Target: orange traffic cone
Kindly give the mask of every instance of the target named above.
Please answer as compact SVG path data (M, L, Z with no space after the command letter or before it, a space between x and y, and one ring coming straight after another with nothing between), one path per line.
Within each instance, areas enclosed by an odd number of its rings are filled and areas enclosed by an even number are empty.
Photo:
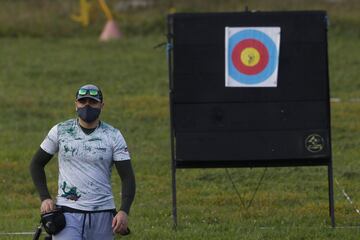
M105 41L120 39L121 35L121 32L120 32L116 23L114 20L108 20L100 36L99 40L103 42L107 42Z

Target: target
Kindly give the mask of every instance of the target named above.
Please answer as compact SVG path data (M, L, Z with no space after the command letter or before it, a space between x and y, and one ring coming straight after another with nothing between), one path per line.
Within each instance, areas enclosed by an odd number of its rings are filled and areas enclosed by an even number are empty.
M226 41L226 50L225 63L226 61L225 85L229 87L277 87L277 75L280 39L280 27L233 28L227 27L225 35Z

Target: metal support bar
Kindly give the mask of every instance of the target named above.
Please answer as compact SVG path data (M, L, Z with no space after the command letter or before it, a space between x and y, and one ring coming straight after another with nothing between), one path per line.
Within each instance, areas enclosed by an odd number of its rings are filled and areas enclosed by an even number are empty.
M167 58L168 62L169 80L169 99L170 121L170 129L171 151L171 163L172 185L172 210L173 222L174 224L172 229L176 230L177 226L177 219L176 186L176 171L175 150L175 146L174 142L175 140L173 116L173 62L173 58L172 54L173 48L173 26L172 19L168 17L168 32L167 41L168 39L167 48Z
M331 219L331 224L334 229L335 227L335 220L334 203L334 198L333 181L333 172L332 165L332 161L331 159L328 165L328 181L329 187L328 185L329 191L329 212Z
M172 204L173 202L172 207L173 223L173 227L175 231L177 227L177 206L176 189L176 167L174 161L172 161Z

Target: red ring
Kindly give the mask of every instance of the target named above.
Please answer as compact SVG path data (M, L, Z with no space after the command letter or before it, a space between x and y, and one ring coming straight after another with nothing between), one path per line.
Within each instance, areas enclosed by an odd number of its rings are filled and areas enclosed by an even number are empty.
M259 41L255 39L245 39L236 44L236 45L233 50L232 54L232 58L233 64L237 70L241 73L249 75L254 75L259 73L264 70L267 65L269 61L269 54L267 49L264 44ZM246 48L247 48L250 47L254 48L258 51L260 55L260 59L258 63L256 65L252 66L247 66L243 64L240 60L240 56L242 51Z

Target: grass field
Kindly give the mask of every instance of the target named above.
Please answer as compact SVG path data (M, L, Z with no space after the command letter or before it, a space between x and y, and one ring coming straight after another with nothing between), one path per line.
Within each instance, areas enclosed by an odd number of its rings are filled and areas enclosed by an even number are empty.
M325 167L269 168L251 206L246 209L241 203L223 169L202 169L178 170L178 214L179 226L176 232L172 230L171 203L170 153L167 65L165 49L152 47L166 40L162 28L157 28L151 35L135 31L128 34L121 41L104 44L99 44L94 32L68 37L73 29L63 25L64 33L46 35L47 26L43 25L43 30L36 29L37 23L31 25L34 29L24 29L0 20L0 113L0 233L32 231L39 221L39 199L29 175L28 166L32 156L51 127L56 123L75 116L73 103L75 91L80 85L90 82L101 86L105 95L105 108L102 114L102 119L121 129L129 145L137 181L137 194L131 211L130 224L133 233L124 239L338 239L346 240L358 239L360 235L360 215L355 212L354 207L360 208L360 101L360 81L359 77L360 53L360 3L356 1L329 0L325 1L274 1L273 5L261 0L253 2L255 9L281 10L292 9L324 9L329 11L330 20L329 41L329 53L331 97L343 100L331 104L332 116L332 136L335 178L341 186L335 185L335 204L337 229L331 228L328 212L327 172ZM248 204L264 169L229 169L244 201ZM244 8L232 0L223 5L210 1L208 5L196 0L193 5L179 2L176 9L192 11L239 10ZM46 168L49 186L54 195L57 185L57 164L54 158ZM114 170L113 181L116 199L119 203L120 180ZM156 22L159 18L156 9L133 11L135 16L144 11ZM31 236L0 235L0 239L30 239ZM355 205L350 204L343 196L343 188L349 194ZM4 19L7 13L2 7L0 19ZM12 6L10 1L5 1L8 6ZM16 34L8 33L17 30Z

